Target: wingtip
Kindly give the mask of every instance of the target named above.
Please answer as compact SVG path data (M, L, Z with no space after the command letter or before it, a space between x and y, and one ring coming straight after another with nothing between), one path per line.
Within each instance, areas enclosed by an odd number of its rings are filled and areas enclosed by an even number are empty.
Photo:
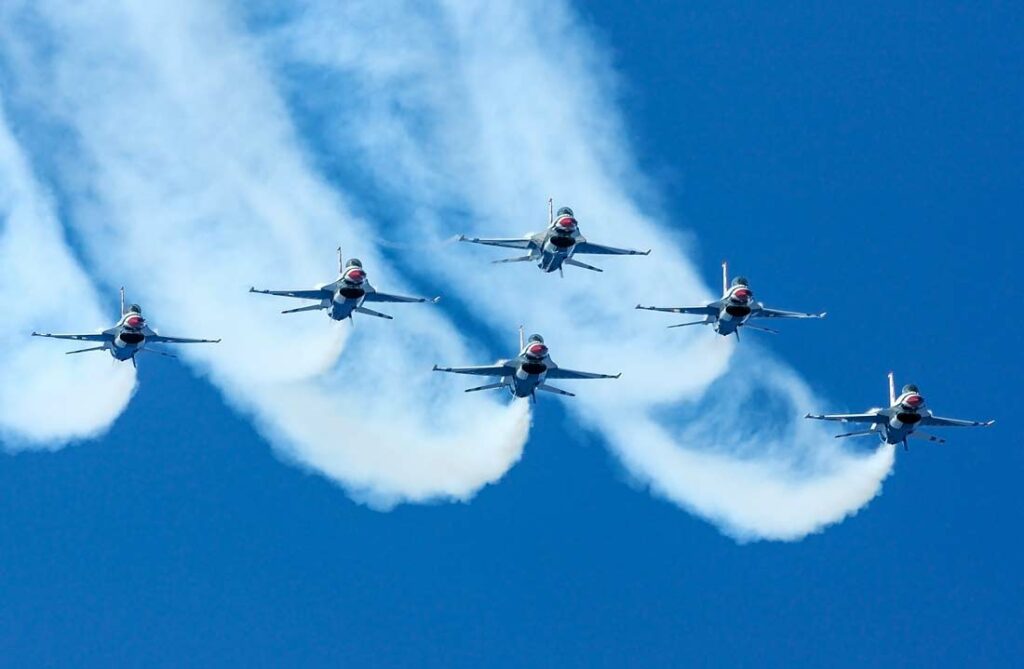
M620 373L615 374L613 378L617 379L621 377L622 375L621 371Z
M441 371L441 370L438 365L434 364L432 370L433 371Z
M650 255L652 249L649 249L644 252L641 253L641 255L646 255L644 256Z
M440 296L436 296L430 300L432 304L433 303L436 304L441 300L441 296L439 295Z
M466 235L462 234L458 234L457 241L463 242L464 241L469 241L469 239Z
M254 286L250 286L249 291L251 293L256 292L256 290Z

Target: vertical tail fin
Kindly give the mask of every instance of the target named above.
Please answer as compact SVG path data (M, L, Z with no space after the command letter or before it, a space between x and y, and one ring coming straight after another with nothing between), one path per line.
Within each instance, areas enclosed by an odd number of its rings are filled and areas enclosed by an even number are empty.
M728 265L726 260L723 260L722 265L722 295L724 296L728 291Z
M340 246L337 249L338 264L339 268L339 276L344 273L344 259L342 249Z
M549 226L553 224L554 220L553 198L549 198L548 202L549 206Z
M124 316L126 312L125 309L125 290L123 286L120 289L120 316Z
M895 405L896 401L895 385L894 378L894 372L890 371L888 375L889 405L891 406Z
M519 329L519 347L520 353L525 347L525 333L524 326L520 324Z

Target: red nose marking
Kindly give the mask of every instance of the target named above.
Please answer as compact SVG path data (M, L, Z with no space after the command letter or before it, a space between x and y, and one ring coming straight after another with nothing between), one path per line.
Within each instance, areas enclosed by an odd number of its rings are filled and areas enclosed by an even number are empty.
M568 229L570 229L576 226L576 219L569 217L565 217L560 219L557 223L558 226Z
M906 400L907 405L916 406L922 403L922 398L918 395L910 395Z
M547 350L546 346L539 344L534 344L527 349L532 354L539 357L543 356Z
M751 295L751 291L747 289L739 289L734 292L734 296L739 299L743 300L747 300Z
M358 283L363 281L365 277L365 273L362 271L357 269L353 269L348 272L347 277L350 280Z
M126 324L130 327L135 328L140 327L144 321L143 317L135 316L131 316L126 320Z

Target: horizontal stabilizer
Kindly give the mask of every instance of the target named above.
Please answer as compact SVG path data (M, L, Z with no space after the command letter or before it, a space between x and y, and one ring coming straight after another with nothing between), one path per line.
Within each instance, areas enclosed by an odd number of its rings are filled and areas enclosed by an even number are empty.
M547 384L541 384L535 387L539 390L555 394L566 396L575 397L575 394L555 387Z
M761 326L753 325L749 323L744 323L743 327L755 330L773 334L779 334L779 331L769 328Z
M68 351L64 354L74 354L93 351L98 351L105 350L106 346L96 346L98 347L93 347L76 350Z
M945 439L923 432L919 431L915 431L910 434L909 437L915 439L927 441L929 442L942 444L947 443Z
M603 272L603 270L599 268L592 266L574 259L575 258L568 258L563 262L566 264L577 267L597 272Z
M392 316L363 307L355 307L354 311L361 314L373 316L386 319L393 319Z
M666 327L669 329L701 324L708 324L708 321L697 321L693 322L690 322L668 326Z
M528 255L524 256L516 257L511 258L492 261L492 264L514 263L519 262L527 262L533 259L533 255Z
M508 384L498 382L500 383L494 383L472 388L466 390L463 392L473 392L487 390L499 389L507 387Z
M312 305L286 310L282 311L281 314L286 314L309 311L321 310L327 307L319 303Z
M861 430L863 431L858 431L835 435L835 438L859 437L864 436L871 436L877 433L873 430Z

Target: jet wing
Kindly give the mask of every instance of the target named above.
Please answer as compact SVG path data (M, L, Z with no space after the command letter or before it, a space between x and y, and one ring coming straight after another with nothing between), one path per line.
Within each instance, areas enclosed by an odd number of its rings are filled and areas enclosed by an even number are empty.
M923 416L920 425L951 427L975 427L979 426L984 427L991 426L995 421L979 421L955 419L932 416Z
M805 418L820 420L844 422L845 423L857 423L880 424L885 423L890 419L886 415L870 413L862 413L858 414L847 414L817 415L807 414Z
M460 234L459 241L507 248L522 249L529 249L534 244L534 240L533 236L521 238L471 238Z
M332 296L330 292L322 289L300 290L292 291L277 291L256 289L252 286L248 292L305 299L328 299Z
M441 297L430 298L412 297L389 294L373 291L366 294L364 298L364 302L389 302L408 303L437 302Z
M432 370L461 374L488 376L512 376L515 372L515 368L507 365L476 366L466 367L440 367L435 365Z
M574 245L574 254L623 255L650 255L650 248L646 251L641 251L629 249L624 249L601 245L585 241L581 241Z
M146 341L152 343L219 343L221 339L200 339L190 338L170 337L155 334L146 336Z
M636 309L648 310L673 313L703 315L707 316L712 315L717 315L719 312L719 307L712 305L664 308L660 307L654 307L637 305Z
M616 379L620 377L622 373L613 375L578 371L557 367L548 370L546 376L549 379Z
M44 333L32 332L32 336L72 340L89 341L101 342L110 341L112 337L110 334L104 333L76 334L62 334Z
M753 312L752 317L777 318L795 318L799 319L812 318L824 318L827 312L814 313L810 313L789 311L765 308Z

